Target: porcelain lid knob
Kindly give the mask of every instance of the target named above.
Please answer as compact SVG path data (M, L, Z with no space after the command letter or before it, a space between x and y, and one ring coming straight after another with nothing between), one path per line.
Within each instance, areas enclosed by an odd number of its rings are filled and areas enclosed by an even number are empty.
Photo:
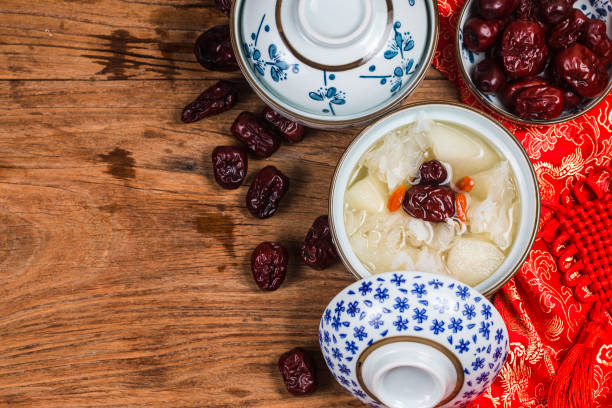
M384 404L390 408L431 408L436 406L447 398L454 391L457 381L457 375L456 368L448 357L439 350L426 344L404 341L384 345L378 348L369 355L363 363L362 374L364 385Z

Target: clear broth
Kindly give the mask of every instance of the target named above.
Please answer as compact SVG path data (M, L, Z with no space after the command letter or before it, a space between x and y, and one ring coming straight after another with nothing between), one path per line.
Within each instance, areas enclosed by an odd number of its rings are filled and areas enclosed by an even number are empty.
M507 255L515 238L520 205L514 174L504 156L492 145L472 130L453 123L422 119L389 132L364 154L353 171L344 199L344 221L354 252L370 272L377 273L398 270L419 270L449 275L473 286L492 274ZM418 169L421 163L435 159L443 163L449 173L450 187L467 175L477 182L470 193L461 192L468 198L468 217L466 225L451 218L443 223L433 223L413 218L401 209L391 213L387 208L387 200L398 185L409 187L418 182Z

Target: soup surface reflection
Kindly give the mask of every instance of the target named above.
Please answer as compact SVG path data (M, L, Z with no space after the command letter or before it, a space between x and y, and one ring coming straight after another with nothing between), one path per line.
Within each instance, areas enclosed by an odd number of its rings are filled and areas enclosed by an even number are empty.
M447 274L473 287L492 274L503 262L514 240L520 207L514 175L507 161L495 148L476 133L459 125L422 118L418 121L389 132L362 156L352 174L344 199L344 223L354 252L365 266L373 273L401 270L416 270Z

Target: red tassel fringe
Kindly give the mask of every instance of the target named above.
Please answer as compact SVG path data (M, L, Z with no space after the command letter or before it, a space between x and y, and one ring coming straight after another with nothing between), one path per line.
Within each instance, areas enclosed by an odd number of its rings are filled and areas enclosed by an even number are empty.
M549 389L548 404L548 408L591 408L593 404L592 399L592 386L593 370L594 366L592 362L594 355L593 349L581 344L573 347L568 353Z
M595 346L601 335L605 331L601 324L601 320L597 319L588 324L581 335L579 340L567 353L549 389L548 400L548 408L593 408L593 391L594 387L593 380L594 376Z

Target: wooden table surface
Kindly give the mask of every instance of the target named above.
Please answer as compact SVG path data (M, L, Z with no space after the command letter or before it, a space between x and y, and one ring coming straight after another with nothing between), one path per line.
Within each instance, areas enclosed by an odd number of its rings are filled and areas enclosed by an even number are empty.
M221 190L211 178L210 153L215 146L236 143L228 128L241 110L260 111L263 105L237 73L226 74L202 70L192 54L194 40L205 29L228 21L211 0L0 0L0 407L357 407L362 406L333 381L320 356L316 334L320 315L331 297L355 279L340 265L319 272L302 265L295 254L314 218L327 212L329 182L340 155L359 130L310 131L302 144L284 146L269 160L250 160L246 183L236 191ZM263 221L252 218L243 204L248 186L257 170L273 163L291 178L291 189L275 217ZM278 292L262 293L252 281L249 264L251 250L263 240L280 241L292 252L287 279ZM233 110L188 126L178 120L182 107L220 77L240 83L240 102ZM291 397L284 388L277 366L278 355L298 345L314 352L321 382L314 396ZM409 101L458 100L457 90L432 68L424 82Z

